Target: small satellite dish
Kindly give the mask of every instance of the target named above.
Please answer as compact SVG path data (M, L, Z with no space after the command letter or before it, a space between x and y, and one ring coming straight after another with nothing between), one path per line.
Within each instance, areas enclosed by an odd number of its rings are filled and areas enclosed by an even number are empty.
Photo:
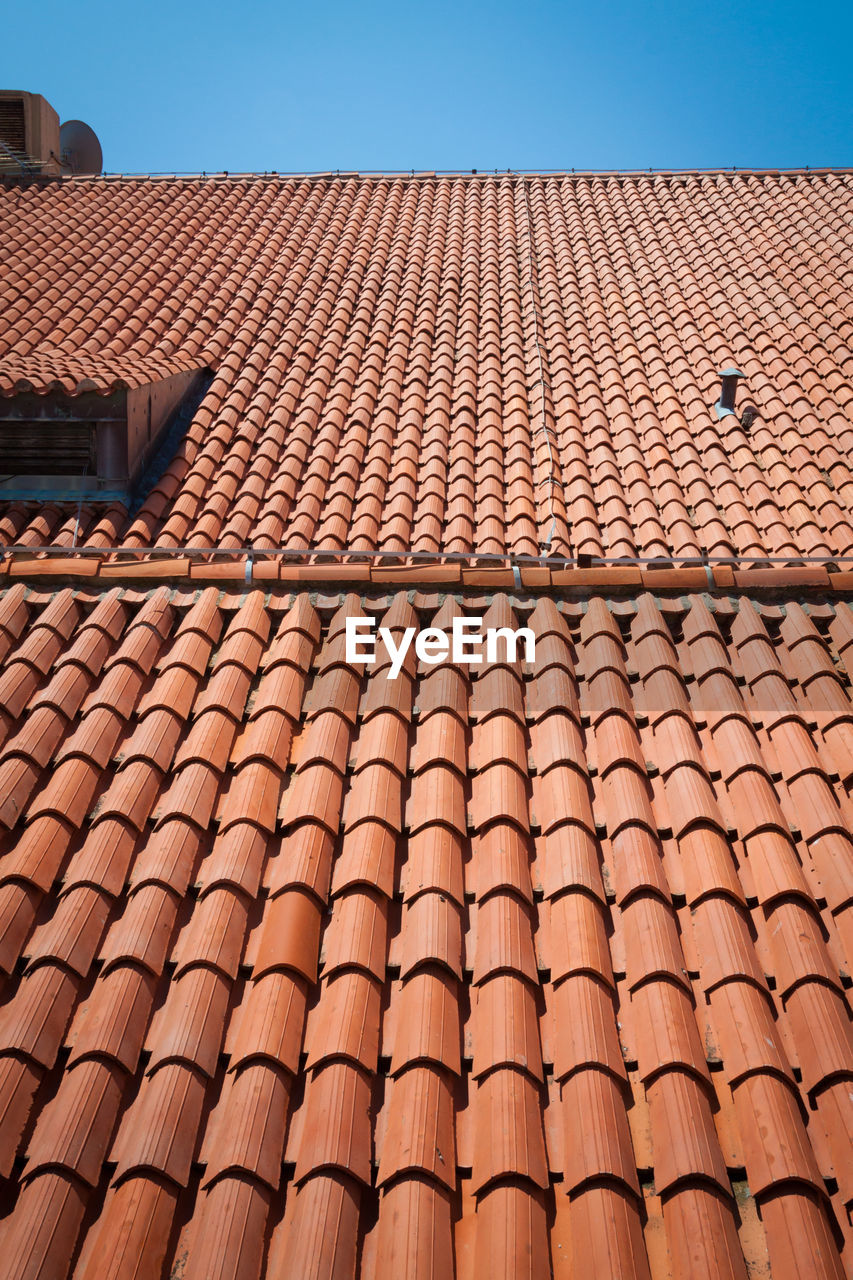
M60 147L62 167L70 170L72 174L101 174L103 161L101 147L97 136L90 126L79 120L69 120L60 126Z

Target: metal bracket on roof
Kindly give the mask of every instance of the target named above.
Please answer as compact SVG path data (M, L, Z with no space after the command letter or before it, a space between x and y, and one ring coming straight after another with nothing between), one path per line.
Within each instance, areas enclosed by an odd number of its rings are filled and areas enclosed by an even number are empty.
M253 554L251 550L247 554L245 570L245 582L248 586L252 583L253 569Z
M519 565L513 563L511 567L513 572L514 582L516 590L521 591L523 586Z
M6 165L9 161L18 166L19 171L24 174L39 173L44 162L37 160L23 152L16 151L5 142L0 139L0 158L2 162L1 166L6 171Z

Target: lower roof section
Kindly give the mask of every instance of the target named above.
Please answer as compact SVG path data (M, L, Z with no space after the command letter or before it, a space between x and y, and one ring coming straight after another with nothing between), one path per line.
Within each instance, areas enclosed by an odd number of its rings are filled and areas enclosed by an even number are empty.
M263 589L30 583L0 589L0 1109L1 1245L13 1275L104 1277L490 1277L842 1277L850 1271L853 894L852 610L845 600L647 593L581 599L419 591L327 594L265 583ZM346 654L347 617L375 619L398 652L409 628L450 630L459 616L533 633L535 659L427 664L407 649L395 679L387 652L368 665Z

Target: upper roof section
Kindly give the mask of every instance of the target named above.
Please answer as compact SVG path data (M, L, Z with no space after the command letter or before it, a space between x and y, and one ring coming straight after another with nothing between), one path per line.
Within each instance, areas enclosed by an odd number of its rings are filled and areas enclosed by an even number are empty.
M679 561L698 557L793 561L853 554L853 265L853 174L733 173L629 176L352 177L6 182L0 190L0 239L10 250L0 295L0 359L4 370L66 367L97 382L103 370L149 361L210 366L216 375L169 465L140 508L0 506L0 539L7 544L204 549L276 548ZM734 365L745 374L736 413L716 418L720 369Z

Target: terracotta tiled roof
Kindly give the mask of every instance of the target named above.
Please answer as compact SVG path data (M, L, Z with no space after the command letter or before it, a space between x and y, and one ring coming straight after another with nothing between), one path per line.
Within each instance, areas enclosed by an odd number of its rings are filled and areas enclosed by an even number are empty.
M131 1249L140 1276L452 1275L509 1276L741 1275L838 1276L850 1201L851 1038L847 999L853 942L851 835L853 613L847 604L777 607L741 599L563 603L467 598L489 626L530 625L538 639L535 665L406 666L398 679L346 664L341 634L345 614L369 612L394 631L415 624L449 627L461 604L434 596L298 597L184 592L29 592L19 583L0 600L0 782L2 970L9 975L0 1019L3 1171L17 1193L3 1248L20 1275L124 1276L123 1250Z
M214 378L176 456L140 508L1 505L0 601L0 1255L15 1280L383 1280L398 1276L451 1280L838 1280L851 1273L853 1041L849 995L853 957L853 575L842 557L853 554L850 174L793 174L25 182L0 189L0 235L14 250L0 305L0 371L77 388L207 366ZM345 617L368 614L395 633L481 616L485 627L533 629L536 661L418 664L412 650L400 673L346 661ZM721 366L744 370L754 422L714 415Z
M60 507L46 515L15 505L0 517L2 542L80 542L98 546L268 547L612 557L828 557L853 553L850 405L853 401L850 240L853 178L841 174L736 174L628 177L352 178L6 183L0 201L0 233L11 250L0 297L0 356L18 362L48 350L71 361L184 360L212 365L217 374L172 464L139 511L82 509L79 526ZM734 361L748 377L743 397L758 413L748 432L735 416L716 421L717 370Z

